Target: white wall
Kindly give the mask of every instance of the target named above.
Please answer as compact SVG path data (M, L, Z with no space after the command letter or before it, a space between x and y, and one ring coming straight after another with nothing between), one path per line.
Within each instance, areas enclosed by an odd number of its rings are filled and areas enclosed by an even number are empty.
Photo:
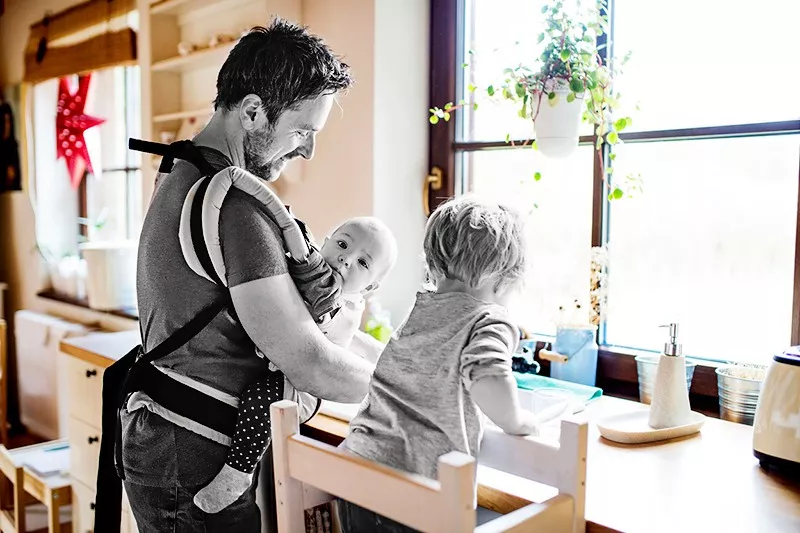
M320 133L316 157L305 165L302 182L280 184L281 195L308 223L318 239L343 218L372 213L386 221L397 237L401 254L397 265L378 294L391 313L396 324L407 312L420 279L419 257L424 219L421 208L421 184L427 170L427 123L429 0L303 0L301 20L329 43L352 67L357 83L341 101L341 110L335 107L324 131ZM135 323L40 299L34 296L40 286L33 211L24 192L0 195L1 258L0 273L5 274L10 285L9 312L22 308L53 312L75 319L103 322L105 326L114 329L136 327ZM32 0L24 2L6 2L6 12L0 20L0 84L20 83L23 73L23 54L29 26L49 11L55 12L79 2L75 0Z
M393 324L397 324L404 318L414 301L414 295L422 280L422 240L425 220L421 200L422 182L428 171L428 123L427 119L429 75L429 0L376 0L375 18L374 143L373 161L374 167L373 196L374 214L388 224L398 240L399 255L397 264L377 294L383 306L391 311Z

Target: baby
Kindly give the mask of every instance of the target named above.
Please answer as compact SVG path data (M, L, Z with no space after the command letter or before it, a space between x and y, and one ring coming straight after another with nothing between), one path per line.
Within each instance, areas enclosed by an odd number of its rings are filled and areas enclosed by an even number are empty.
M312 316L329 340L343 347L348 347L360 323L366 296L375 291L394 264L397 255L396 242L390 230L378 219L371 217L359 217L347 220L332 232L318 250L311 237L290 215L284 205L267 202L267 210L282 228L286 247L289 251L289 270ZM242 393L236 427L225 465L213 480L196 494L194 501L199 508L208 513L219 512L237 500L251 485L255 468L269 445L270 435L269 405L283 398L283 373L271 372L266 379L252 384ZM307 394L301 392L301 397L310 398Z
M518 214L503 206L484 202L471 197L461 197L442 204L428 219L424 241L424 250L430 276L436 287L435 292L420 292L407 319L386 347L377 363L367 397L350 425L350 433L343 444L346 449L362 457L408 472L436 479L438 457L455 450L474 456L478 455L483 429L482 413L507 433L518 435L537 434L538 419L532 413L520 408L511 362L520 334L508 316L505 306L520 284L526 269L526 251L523 222ZM413 530L346 501L338 501L343 532L409 531Z

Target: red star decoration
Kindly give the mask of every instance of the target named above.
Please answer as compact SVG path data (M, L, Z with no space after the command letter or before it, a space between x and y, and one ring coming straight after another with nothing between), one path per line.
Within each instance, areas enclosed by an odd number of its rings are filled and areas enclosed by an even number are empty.
M90 116L84 113L85 104L91 78L91 74L79 76L79 86L75 93L70 93L69 84L67 78L61 78L59 84L59 96L56 119L57 151L57 159L63 157L66 161L73 188L77 188L86 170L93 174L93 169L84 138L84 132L91 127L104 123L105 119Z

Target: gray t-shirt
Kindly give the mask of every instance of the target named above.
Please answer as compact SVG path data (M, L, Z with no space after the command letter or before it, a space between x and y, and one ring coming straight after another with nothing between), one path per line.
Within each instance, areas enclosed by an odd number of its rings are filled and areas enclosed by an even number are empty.
M519 339L518 329L511 323L504 308L474 298L464 293L420 293L408 318L395 339L391 340L378 360L367 397L350 424L351 431L345 442L345 447L357 455L409 472L436 479L438 458L445 453L457 451L476 456L479 449L483 428L482 415L470 395L471 384L485 377L512 375L511 358Z
M140 326L145 350L150 350L187 322L227 289L216 285L193 272L184 260L178 238L181 209L189 189L200 177L199 171L187 162L177 161L172 172L162 178L145 218L139 244L137 271L137 287ZM127 481L148 486L193 486L207 483L223 467L227 450L224 446L171 423L145 409L128 412L123 409L123 460ZM249 384L267 374L268 363L257 356L253 343L229 308L221 313L197 336L175 352L157 361L159 366L168 368L238 397ZM226 197L220 212L220 237L229 287L288 272L280 231L256 199L233 188ZM203 153L214 168L220 170L232 164L222 153L204 148Z

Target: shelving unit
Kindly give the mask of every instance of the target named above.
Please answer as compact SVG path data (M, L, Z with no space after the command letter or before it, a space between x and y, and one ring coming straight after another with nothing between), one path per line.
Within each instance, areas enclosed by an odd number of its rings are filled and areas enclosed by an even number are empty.
M238 39L243 32L257 25L267 26L272 16L278 15L286 19L301 22L302 0L138 0L140 24L138 35L142 90L142 138L163 143L167 138L183 139L192 138L207 122L213 113L211 105L216 95L216 80L219 70L236 42L227 42L211 48L207 47L213 37L225 35ZM149 204L159 158L145 154L143 162L144 189L143 199L145 210ZM185 55L179 55L178 46L182 42L191 43L202 47L198 51Z
M199 118L210 117L213 113L213 109L209 108L200 110L186 111L157 115L152 118L153 123L158 123L169 122L192 118Z
M232 48L235 46L236 42L229 42L215 47L199 50L183 56L180 55L156 62L151 65L152 72L184 72L208 66L215 66L223 62Z

